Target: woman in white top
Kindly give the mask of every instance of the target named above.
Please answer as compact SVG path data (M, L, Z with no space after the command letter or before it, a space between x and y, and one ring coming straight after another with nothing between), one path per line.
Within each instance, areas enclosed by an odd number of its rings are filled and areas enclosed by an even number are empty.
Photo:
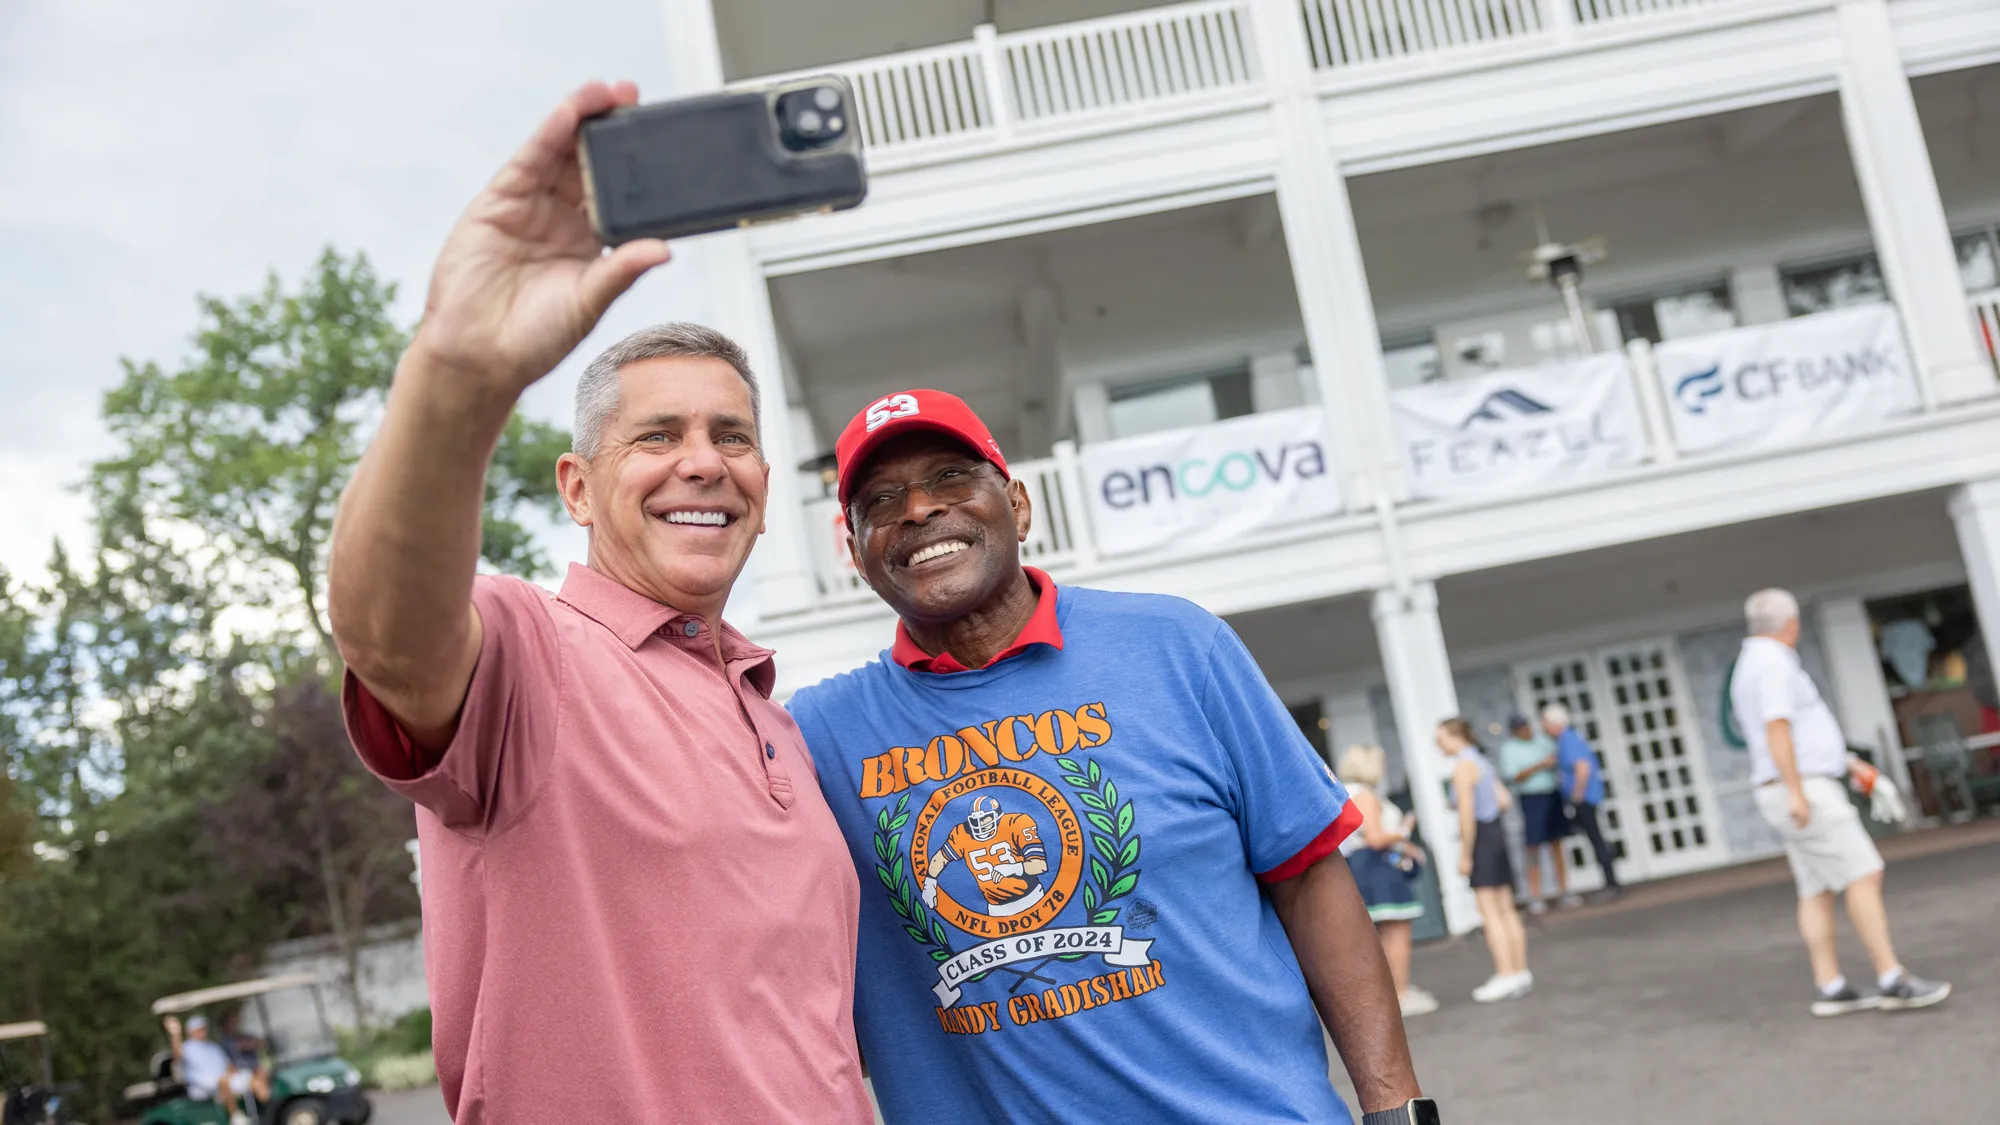
M1423 914L1413 882L1414 863L1421 863L1425 853L1408 839L1415 820L1377 793L1385 770L1385 753L1379 746L1350 746L1340 757L1337 771L1362 819L1361 826L1340 844L1381 941L1405 1017L1435 1011L1439 1004L1433 995L1409 983L1412 921Z

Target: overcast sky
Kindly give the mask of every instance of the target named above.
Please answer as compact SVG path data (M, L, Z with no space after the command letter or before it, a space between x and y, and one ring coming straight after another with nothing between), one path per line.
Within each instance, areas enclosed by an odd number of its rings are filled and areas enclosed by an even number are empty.
M97 413L102 393L120 379L119 356L173 365L188 353L197 293L234 297L256 289L269 269L293 282L326 245L368 252L382 276L400 283L399 320L414 322L431 261L455 214L559 97L587 77L632 78L656 98L667 91L660 0L344 0L340 4L291 0L0 0L0 459L0 564L20 575L43 574L53 535L85 547L85 508L73 489L89 461L110 451ZM693 276L698 250L640 283L580 352L649 322L706 316ZM532 414L566 423L576 358L525 400ZM572 532L551 538L558 557L581 557L582 536Z

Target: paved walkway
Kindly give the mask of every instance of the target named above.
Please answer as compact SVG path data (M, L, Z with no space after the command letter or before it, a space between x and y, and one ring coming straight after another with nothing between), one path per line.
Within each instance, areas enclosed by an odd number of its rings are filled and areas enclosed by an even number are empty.
M1495 1125L1761 1125L1807 1121L1835 1125L1896 1121L2000 1121L2000 820L1882 841L1890 866L1886 891L1899 954L1915 971L1954 982L1953 999L1929 1011L1813 1020L1807 1013L1811 981L1795 926L1795 898L1781 860L1638 889L1624 903L1530 919L1530 959L1538 987L1527 1000L1492 1006L1471 1003L1469 993L1491 970L1479 936L1420 948L1413 959L1416 981L1438 993L1446 1007L1408 1024L1420 1079L1453 1121ZM1858 941L1842 921L1842 963L1853 980L1872 976Z
M1639 887L1622 903L1530 918L1530 957L1538 987L1526 1001L1476 1006L1467 995L1491 971L1479 936L1420 948L1414 957L1417 981L1441 995L1445 1008L1408 1024L1420 1078L1453 1122L1486 1125L1867 1125L1889 1121L2000 1122L2000 870L2000 820L1882 840L1889 863L1888 899L1900 954L1918 972L1951 980L1957 991L1944 1006L1915 1014L1863 1013L1824 1022L1807 1015L1811 984L1794 923L1794 896L1782 860ZM448 1125L437 1089L377 1096L376 1125ZM1857 981L1869 975L1865 955L1843 922L1842 963ZM1352 1092L1336 1061L1335 1078L1352 1106Z

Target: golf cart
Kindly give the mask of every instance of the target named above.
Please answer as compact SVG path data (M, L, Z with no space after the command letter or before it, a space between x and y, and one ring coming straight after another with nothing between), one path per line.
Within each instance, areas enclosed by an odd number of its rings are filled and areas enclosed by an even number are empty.
M339 1055L313 974L293 974L209 988L162 998L151 1006L155 1016L175 1017L213 1014L218 1043L231 1036L242 1037L260 1067L269 1070L269 1096L252 1110L257 1125L365 1125L373 1108L360 1086L361 1074ZM131 1113L144 1125L228 1125L230 1114L219 1101L190 1098L172 1050L153 1056L153 1078L124 1091ZM233 1011L240 1023L231 1030L224 1019Z
M59 1114L63 1090L55 1086L46 1024L36 1021L0 1025L0 1092L4 1092L4 1101L0 1101L0 1125L63 1125L64 1119ZM37 1055L39 1059L39 1082L29 1080L34 1071L22 1058Z

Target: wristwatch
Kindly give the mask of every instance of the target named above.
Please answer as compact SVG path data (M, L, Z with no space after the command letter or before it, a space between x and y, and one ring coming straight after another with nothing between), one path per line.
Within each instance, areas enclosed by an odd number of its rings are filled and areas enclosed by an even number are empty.
M1429 1098L1419 1097L1398 1108L1367 1113L1363 1116L1361 1125L1441 1125L1441 1118L1436 1102Z

